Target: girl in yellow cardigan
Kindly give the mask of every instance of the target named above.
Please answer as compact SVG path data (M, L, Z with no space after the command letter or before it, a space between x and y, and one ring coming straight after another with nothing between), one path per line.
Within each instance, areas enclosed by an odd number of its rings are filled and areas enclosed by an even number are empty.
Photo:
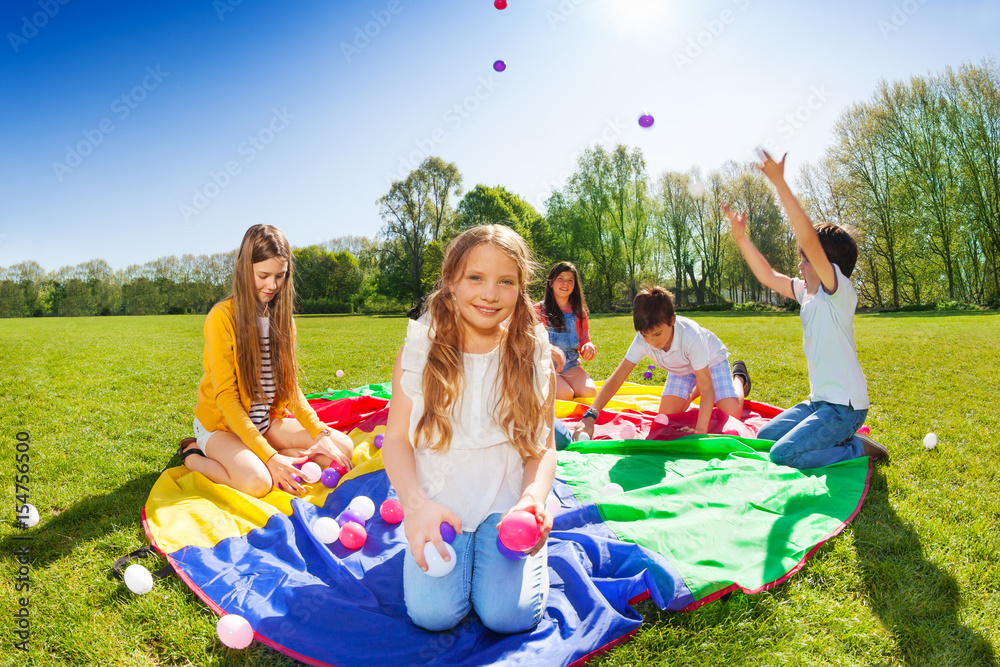
M289 245L283 233L271 225L256 225L247 230L240 247L234 270L232 295L212 307L205 324L204 374L200 383L194 421L195 438L185 438L179 452L186 468L258 498L264 496L275 486L300 494L304 489L292 476L298 471L292 466L310 457L325 468L334 460L350 470L353 444L349 437L322 424L298 387L295 345L293 263ZM289 410L295 418L285 418Z

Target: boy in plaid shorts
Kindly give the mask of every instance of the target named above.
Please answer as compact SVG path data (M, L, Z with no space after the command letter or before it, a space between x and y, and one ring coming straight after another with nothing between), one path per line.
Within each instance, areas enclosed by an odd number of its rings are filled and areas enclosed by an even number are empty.
M633 369L645 357L652 359L658 366L668 371L658 412L663 415L685 412L695 396L701 396L698 417L694 433L707 434L713 406L738 419L742 413L743 403L752 386L745 363L741 361L734 362L731 375L728 359L728 350L715 335L692 320L675 315L672 294L662 287L651 287L638 292L633 303L633 322L637 333L624 358L613 373L604 383L593 403L576 427L576 432L586 432L590 437L599 412L616 393Z

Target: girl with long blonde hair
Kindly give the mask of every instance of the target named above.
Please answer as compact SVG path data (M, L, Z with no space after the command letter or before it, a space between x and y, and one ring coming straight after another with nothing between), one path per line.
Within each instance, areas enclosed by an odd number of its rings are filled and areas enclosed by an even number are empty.
M467 230L452 241L447 250L436 290L428 297L423 317L409 323L405 342L394 364L392 397L382 450L385 469L405 510L404 528L409 546L404 561L404 601L411 620L428 631L454 628L473 608L486 627L501 633L521 632L534 627L541 618L548 589L546 541L553 520L545 507L556 469L553 433L555 381L546 329L536 322L528 287L535 275L530 250L518 234L505 225L486 225ZM510 560L497 550L498 522L513 510L524 510L534 515L541 537L524 560ZM441 578L428 577L423 545L430 541L445 560L449 560L439 527L446 522L458 533L452 545L458 559L453 570Z
M297 471L293 465L311 457L324 468L335 460L350 469L353 443L345 434L327 427L310 407L298 385L295 346L293 259L287 239L278 228L268 225L254 225L247 230L239 248L234 270L232 294L214 306L206 318L203 369L193 425L196 438L185 438L179 450L183 464L190 470L200 472L213 481L261 498L275 486L300 494L304 489L293 476ZM289 409L295 418L284 418Z

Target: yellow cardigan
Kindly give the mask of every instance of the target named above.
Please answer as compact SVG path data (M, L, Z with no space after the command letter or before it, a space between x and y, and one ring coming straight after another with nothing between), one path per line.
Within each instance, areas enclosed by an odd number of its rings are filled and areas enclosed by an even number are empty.
M205 345L203 362L204 374L200 383L195 415L207 431L225 431L234 433L265 463L276 453L250 420L248 413L251 406L251 399L238 377L235 352L236 340L233 300L227 299L215 305L207 316L204 328ZM286 417L286 410L290 410L313 439L327 427L319 419L305 398L300 388L296 387L293 399L271 406L271 419Z

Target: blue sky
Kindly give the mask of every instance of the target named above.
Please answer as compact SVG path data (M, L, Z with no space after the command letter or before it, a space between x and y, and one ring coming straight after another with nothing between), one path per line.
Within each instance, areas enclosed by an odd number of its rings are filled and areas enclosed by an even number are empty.
M48 271L102 257L116 269L168 255L212 253L234 249L249 224L277 224L297 247L345 235L375 236L381 225L375 200L429 153L458 164L465 187L502 184L540 208L551 189L563 186L583 146L621 143L642 148L651 177L666 170L715 169L728 159L746 160L756 145L768 142L789 154L789 170L818 159L830 143L833 124L844 109L869 97L880 79L905 79L996 56L1000 0L939 3L932 0L813 2L626 0L514 0L501 12L488 0L359 0L345 1L181 0L138 2L87 0L6 0L0 12L0 267L33 258ZM647 131L636 124L644 110L657 120ZM497 58L508 64L503 74L492 71Z

